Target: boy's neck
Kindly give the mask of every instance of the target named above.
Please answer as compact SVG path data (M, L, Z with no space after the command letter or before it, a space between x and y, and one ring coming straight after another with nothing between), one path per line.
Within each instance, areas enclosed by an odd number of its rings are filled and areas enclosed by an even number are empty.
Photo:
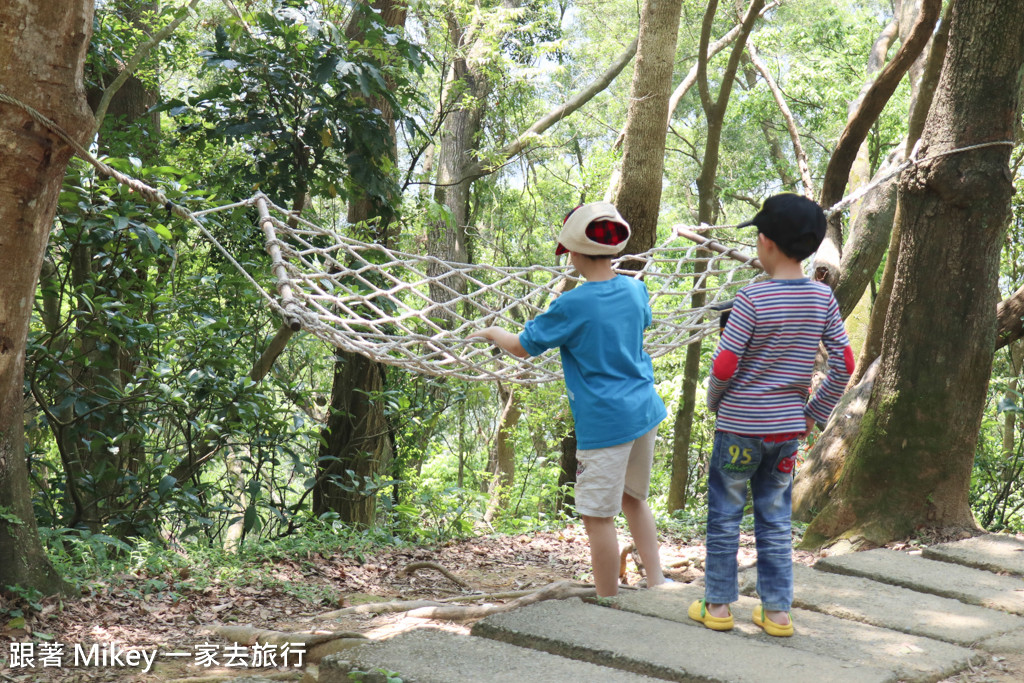
M606 281L615 278L616 274L611 264L611 259L593 259L582 257L574 259L574 265L579 272L587 281L592 282Z
M778 280L787 280L804 279L806 276L802 269L801 263L793 259L786 257L781 257L774 265L773 271L769 273L772 278Z

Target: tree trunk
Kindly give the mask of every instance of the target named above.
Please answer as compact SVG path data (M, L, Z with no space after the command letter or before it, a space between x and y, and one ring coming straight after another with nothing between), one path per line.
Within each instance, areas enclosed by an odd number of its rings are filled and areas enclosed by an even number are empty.
M370 527L375 521L376 489L366 485L388 471L394 453L390 431L381 396L386 380L385 366L361 355L339 351L336 356L330 410L324 430L312 500L314 513L318 515L331 511L338 513L343 522ZM366 225L372 232L368 238L387 247L390 238L389 231L394 215L392 208L366 196L353 197L348 207L347 220L350 225ZM380 0L370 4L390 28L405 27L407 12L405 3L392 0ZM394 111L383 98L376 97L374 104L388 124L390 135L389 147L392 159L397 157ZM354 26L349 26L346 34L353 40L360 38Z
M51 130L32 119L22 108L0 101L0 259L0 402L0 512L0 586L15 585L52 593L65 587L41 548L30 493L24 444L23 385L26 342L35 290L65 170L74 150ZM2 93L23 102L59 123L65 131L84 140L92 126L92 117L86 102L82 78L85 56L92 29L93 1L84 0L55 4L15 0L0 4L0 86Z
M492 476L488 489L489 500L484 519L488 524L492 522L498 511L508 499L509 492L515 480L515 453L514 444L511 437L521 415L520 401L516 393L516 387L512 385L506 389L503 385L499 384L499 393L504 407L499 418L493 449L489 458L488 471Z
M384 381L381 365L359 354L339 353L335 366L330 413L323 433L324 441L320 448L319 471L313 494L313 511L317 516L330 511L338 513L343 521L357 525L372 526L375 516L376 491L367 485L386 470L391 451L387 424L382 410L380 394L383 389Z
M897 214L900 244L880 356L880 365L859 435L848 454L840 481L829 504L816 516L805 535L804 546L816 547L842 537L880 544L908 535L918 528L976 528L967 495L995 346L999 259L1012 190L1008 162L1012 145L999 144L941 157L905 172L901 178ZM1024 59L1024 18L1017 0L998 0L988 3L958 2L952 14L948 50L936 96L922 133L922 158L972 145L1013 140Z
M577 442L574 429L560 440L560 470L558 482L559 490L559 496L556 502L556 508L565 510L574 505L575 498L572 489L567 489L568 485L575 482L578 464L577 453Z
M631 237L627 246L627 253L642 253L655 245L662 187L669 100L672 90L672 81L682 0L645 0L641 9L637 53L625 128L620 182L613 192L613 202L631 227Z
M698 221L712 225L717 215L717 196L715 182L719 161L719 152L725 113L737 71L750 32L764 5L764 0L753 0L747 10L721 80L721 84L717 99L713 100L710 93L707 67L710 35L718 0L711 0L705 12L698 55L698 87L707 122L707 136L698 185ZM687 347L681 395L674 424L673 461L668 508L670 512L685 506L685 494L689 465L688 459L691 440L696 391L698 383L702 343L698 340ZM691 308L702 308L706 300L705 292L694 292L691 297ZM696 272L706 268L706 261L695 264Z
M486 53L482 42L478 42L476 34L482 29L476 24L466 27L459 24L457 18L449 13L448 18L450 41L461 53L454 58L445 87L443 109L447 111L441 132L436 161L438 171L434 202L447 208L447 216L434 221L428 231L428 252L441 260L465 263L470 261L466 229L469 219L470 191L473 179L468 170L475 165L478 139L486 101L491 89L483 61ZM467 288L462 276L452 274L442 278L445 268L434 263L428 264L427 273L435 280L430 283L431 300L439 303L453 300Z
M858 357L850 393L859 397L850 409L837 408L834 414L841 424L830 424L808 453L805 464L794 481L794 516L807 521L826 503L842 468L847 446L855 440L872 384L867 374L876 372L878 354L899 251L899 235L894 231L899 177L894 177L878 185L856 203L849 240L843 250L838 281L834 293ZM930 107L946 51L949 23L949 8L933 38L921 79L912 82L914 109L909 115L912 120L921 119L921 126L911 125L911 131L904 147L893 152L887 162L879 168L872 181L889 173L916 144L923 126L924 114ZM866 326L861 320L853 321L853 313L864 298L867 285L872 281L887 248L889 255L881 286L872 303ZM868 72L880 69L881 46L889 29L876 43L868 62ZM915 17L904 12L909 3L899 8L900 20L893 23L904 37ZM819 352L819 365L824 366L824 355ZM855 163L853 177L857 176Z

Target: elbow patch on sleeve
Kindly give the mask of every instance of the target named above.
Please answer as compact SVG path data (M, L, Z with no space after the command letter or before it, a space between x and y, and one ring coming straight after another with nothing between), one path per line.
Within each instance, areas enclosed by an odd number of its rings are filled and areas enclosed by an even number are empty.
M843 351L846 373L852 375L855 368L855 360L852 348L851 346L847 345Z
M735 373L738 365L738 357L731 351L723 349L716 358L713 364L712 371L715 378L722 381L731 379Z

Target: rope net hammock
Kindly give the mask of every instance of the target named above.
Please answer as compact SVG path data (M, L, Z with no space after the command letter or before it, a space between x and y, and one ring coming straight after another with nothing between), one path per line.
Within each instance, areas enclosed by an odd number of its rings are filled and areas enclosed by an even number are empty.
M278 296L271 305L295 328L300 327L340 349L420 373L471 380L496 380L533 385L561 378L559 355L554 349L532 359L519 359L479 340L467 341L468 336L489 324L519 331L528 320L545 311L553 297L582 281L569 266L505 267L447 262L431 256L411 254L361 242L296 217L259 194L254 199L277 281ZM652 357L659 357L718 330L717 318L707 319L712 306L732 298L738 289L761 275L754 258L692 233L690 245L678 246L675 238L643 254L624 256L612 262L619 274L644 279L651 295L653 323L645 335L645 348ZM705 304L695 309L691 305L693 293L704 293Z
M192 223L253 286L273 310L287 320L292 330L304 329L340 349L419 373L473 380L496 380L535 385L561 378L560 360L553 350L525 361L500 351L488 343L466 341L466 337L488 324L517 329L546 309L552 298L580 281L569 266L503 267L445 262L434 257L410 254L355 240L296 217L259 194L241 202L196 212L170 202L162 192L97 160L52 120L0 90L0 102L17 106L60 137L99 172L134 190L147 200ZM643 279L649 289L654 322L645 335L645 348L654 359L716 331L717 319L706 319L715 306L732 298L738 289L763 275L755 259L706 237L677 227L667 242L644 253L621 257L612 264L621 275ZM206 228L200 216L241 206L257 206L278 291L276 298L266 291ZM845 208L877 186L906 169L941 157L994 146L1015 146L1013 141L990 141L939 152L918 160L917 145L907 159L825 211L827 216ZM704 305L692 307L693 294L704 294ZM676 235L686 236L691 244L675 247Z

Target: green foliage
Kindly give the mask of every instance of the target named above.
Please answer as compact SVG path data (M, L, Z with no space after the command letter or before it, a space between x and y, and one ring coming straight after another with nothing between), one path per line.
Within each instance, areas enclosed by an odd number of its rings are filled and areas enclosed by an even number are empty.
M10 508L6 506L0 506L0 521L2 521L9 525L20 526L24 524L23 520L12 512Z
M402 503L394 504L387 498L381 499L384 517L381 521L397 537L417 543L437 543L471 536L480 517L479 513L487 497L478 491L451 486L439 490L426 487L413 487L414 493L410 493Z
M422 68L422 52L383 23L379 16L361 3L354 6L359 40L347 37L343 28L318 13L315 3L287 2L270 11L260 11L249 17L250 28L233 19L216 28L214 47L201 53L212 86L184 100L172 100L159 107L182 119L181 133L201 132L206 142L215 146L239 144L250 160L235 169L244 183L260 189L284 206L307 193L349 199L354 188L390 207L397 202L398 189L395 178L388 125L379 108L388 106L401 121L407 84L404 70ZM405 120L414 130L416 123Z
M488 384L433 379L389 369L380 394L394 455L383 477L332 474L341 489L378 498L379 519L375 528L352 530L331 512L316 520L309 510L332 379L332 353L307 335L296 334L267 377L255 384L248 372L279 325L251 286L197 230L75 161L64 185L37 297L26 362L27 438L36 513L48 550L62 573L80 585L124 571L137 575L139 592L181 592L214 580L256 580L253 564L332 547L368 557L379 543L438 543L476 533L487 509L488 463L501 407L496 388ZM428 226L452 223L454 212L434 194L445 116L452 106L449 66L472 62L488 80L480 132L469 144L474 159L506 162L497 151L604 71L636 34L636 4L604 3L600 12L531 0L513 9L496 2L413 3L408 31L388 27L363 4L289 1L249 4L240 20L218 6L200 6L200 22L182 27L137 73L156 99L165 129L110 117L95 144L107 163L157 186L176 204L203 209L240 200L259 188L283 206L309 195L304 215L358 237L379 237L379 231L345 224L349 199L366 196L402 214L388 230L389 245L419 254L429 250ZM503 266L554 265L553 242L568 208L604 197L623 150L616 144L629 105L632 64L605 91L537 138L525 153L471 185L465 229L470 260ZM753 39L791 105L815 179L820 179L851 102L866 81L865 56L892 11L888 3L827 1L783 4L758 21ZM716 203L721 222L747 217L760 198L779 189L797 189L791 142L772 97L756 72L745 70L738 81L725 122ZM520 390L522 414L511 435L516 474L491 525L497 531L525 531L565 523L559 479L561 440L573 428L563 385ZM1022 371L1003 353L997 359L976 459L970 499L980 522L993 529L1022 529L1020 389L1010 390ZM663 530L691 538L700 536L713 422L698 387L688 466L688 508L668 515L664 507L671 474L672 419L662 425L652 480L652 506ZM669 130L659 241L674 222L691 223L697 214L694 183L704 152L705 120L695 89L680 101ZM94 99L152 30L167 22L174 8L130 18L114 3L98 10L86 79ZM274 282L251 207L205 215L203 225L270 292ZM868 164L872 170L904 134L909 89L903 85L868 138ZM1019 192L1003 259L1002 293L1006 296L1022 284L1022 199ZM677 83L694 62L704 3L686 0L676 63ZM678 410L685 348L657 360L656 375L671 416ZM720 37L733 26L732 12L719 11L713 34ZM749 249L751 236L723 231L717 237ZM398 123L398 156L382 108L390 109ZM702 382L717 338L702 342ZM723 52L709 65L713 89L726 57ZM1003 448L1008 416L1014 416L1012 451ZM0 509L0 521L20 523L8 510Z
M4 606L0 613L0 624L4 625L6 629L20 629L26 626L26 616L40 612L43 607L42 602L45 596L39 591L33 588L26 588L18 586L6 586L4 592L8 599L4 601Z

